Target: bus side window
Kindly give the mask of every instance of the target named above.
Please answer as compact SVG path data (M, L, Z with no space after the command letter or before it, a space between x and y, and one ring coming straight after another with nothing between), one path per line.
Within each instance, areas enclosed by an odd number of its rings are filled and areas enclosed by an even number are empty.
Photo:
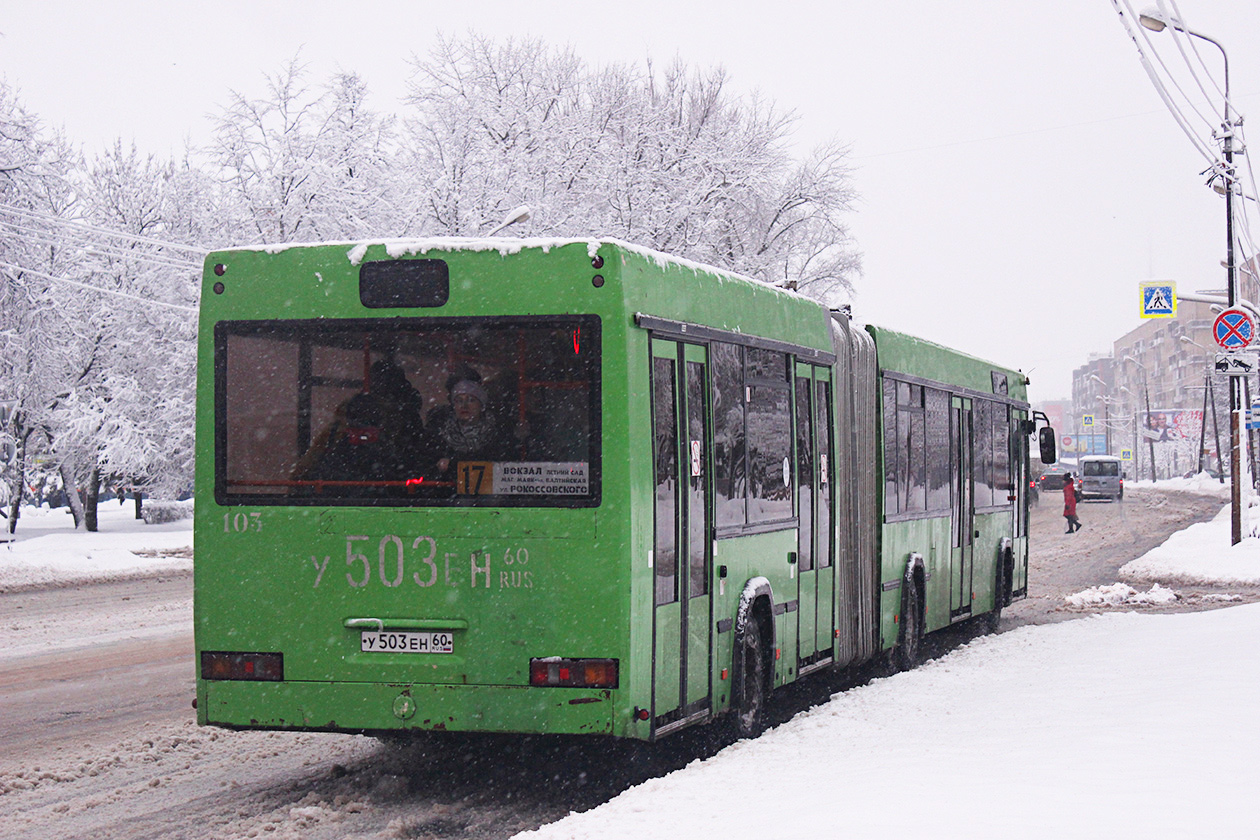
M655 530L654 553L655 579L655 605L667 604L678 600L677 573L676 487L678 479L677 426L677 402L674 389L675 379L675 361L667 358L654 358L653 363L653 456L655 483Z
M745 406L743 375L743 348L737 345L715 342L711 347L711 370L713 398L715 512L717 527L742 526L746 522L745 481Z

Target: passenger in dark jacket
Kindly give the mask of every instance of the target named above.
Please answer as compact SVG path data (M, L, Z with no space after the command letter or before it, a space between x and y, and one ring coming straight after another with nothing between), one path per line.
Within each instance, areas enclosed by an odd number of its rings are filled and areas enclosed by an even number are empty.
M399 453L381 427L385 416L380 403L372 394L359 393L349 400L341 412L343 416L336 421L316 462L298 477L306 480L361 483L368 484L399 480L401 473Z

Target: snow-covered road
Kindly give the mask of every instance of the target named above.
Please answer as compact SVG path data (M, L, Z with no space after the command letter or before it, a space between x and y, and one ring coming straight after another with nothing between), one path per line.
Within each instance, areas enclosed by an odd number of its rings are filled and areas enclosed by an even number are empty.
M856 836L1060 837L1249 836L1246 794L1260 781L1254 762L1260 729L1252 724L1260 688L1253 638L1260 632L1260 603L1191 614L1133 614L1151 583L1149 568L1128 594L1117 588L1098 593L1096 609L1121 613L1016 629L969 642L919 669L850 689L751 742L736 743L714 756L698 743L681 739L649 760L634 746L483 739L398 751L363 737L281 733L235 733L195 727L190 707L191 669L133 686L133 693L169 709L105 738L75 738L87 727L84 715L70 715L42 730L32 725L0 752L0 838L291 838L502 837L544 825L526 836L543 838L721 836L741 837ZM9 611L0 628L0 716L10 714L4 686L10 675L64 655L88 651L125 686L132 662L118 652L155 651L187 634L187 574L176 559L168 596L149 603L143 596L58 618L56 590L9 593L30 603L18 619ZM1243 596L1254 600L1260 576L1260 539L1228 548L1228 519L1220 517L1166 542L1157 557L1185 580L1228 566ZM83 552L84 535L47 532L0 551L0 579L138 575L112 548L107 568L99 569L101 552ZM157 533L116 521L113 541L167 553L132 554L133 563L170 562L180 529ZM1085 592L1082 602L1064 604L1070 616L1090 606ZM70 590L92 599L92 586Z

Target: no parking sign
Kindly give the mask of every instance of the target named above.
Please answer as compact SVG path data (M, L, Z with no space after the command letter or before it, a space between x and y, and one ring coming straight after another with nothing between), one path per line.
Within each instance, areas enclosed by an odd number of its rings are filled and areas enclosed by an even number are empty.
M1255 334L1254 322L1250 314L1239 308L1230 308L1222 312L1215 320L1213 331L1214 340L1222 348L1228 350L1236 350L1248 347L1251 343Z

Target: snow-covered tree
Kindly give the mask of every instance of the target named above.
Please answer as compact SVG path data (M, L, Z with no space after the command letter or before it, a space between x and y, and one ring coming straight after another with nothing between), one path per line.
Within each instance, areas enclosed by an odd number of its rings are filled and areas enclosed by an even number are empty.
M390 199L398 176L388 177L392 123L366 106L367 86L354 74L340 73L325 86L314 90L306 82L307 71L295 57L278 73L267 77L268 96L255 100L233 91L229 105L216 119L215 141L210 151L242 213L244 239L255 242L314 241L377 235L404 216Z
M534 208L530 231L558 235L612 235L782 285L791 285L834 303L848 291L860 261L846 227L854 196L845 147L829 143L797 163L787 151L795 119L760 98L733 95L723 70L699 71L677 60L661 70L617 65L591 71L568 50L554 50L537 40L495 42L472 34L463 39L442 39L427 60L415 61L407 102L413 110L405 122L406 158L416 185L418 232L474 235L495 224L506 209L526 202Z
M318 190L312 203L312 223L320 239L355 239L386 235L392 231L403 232L407 223L404 203L399 202L398 195L407 193L408 181L394 172L391 161L395 152L394 119L380 114L369 107L367 85L354 73L339 73L327 84L323 98L324 109L315 149L315 160L319 171Z
M161 244L192 235L205 211L188 206L204 194L188 186L201 181L183 169L117 146L88 167L62 137L43 135L38 122L6 87L0 90L0 280L0 379L8 397L18 400L9 429L19 445L13 487L21 489L36 458L45 465L34 471L41 474L53 463L79 524L85 515L77 490L85 491L89 529L94 526L92 501L104 475L162 491L185 489L191 482L198 252ZM9 527L15 528L21 492L10 494ZM46 483L47 475L32 475L35 484Z
M734 94L723 70L700 71L676 60L665 67L615 65L591 70L571 50L552 48L540 40L495 40L470 34L462 38L441 38L427 59L415 59L402 124L369 108L366 84L352 73L339 73L322 85L312 84L297 57L267 79L267 94L257 99L235 92L217 122L211 157L222 173L240 219L239 240L264 242L437 234L475 236L495 226L509 208L528 203L533 210L528 231L561 236L611 235L803 291L833 304L848 292L861 263L846 227L854 196L845 146L828 143L799 162L789 152L794 117L761 98Z
M177 246L158 244L179 238L188 220L175 203L182 195L178 167L118 144L91 164L83 189L83 217L95 230L86 262L91 288L101 290L90 323L97 341L99 360L91 376L64 402L61 446L96 454L87 488L91 499L105 477L146 491L170 494L189 487L192 474L197 290L201 263L193 251Z
M0 372L0 383L17 402L10 428L19 448L9 515L9 530L15 528L28 459L35 453L54 447L61 431L57 427L55 413L95 364L95 346L79 325L87 314L83 299L62 279L77 272L83 257L81 249L64 241L62 223L76 212L76 197L69 177L79 160L64 138L45 135L37 118L25 109L11 89L0 80ZM74 487L75 464L69 460L57 460L68 488Z
M535 230L560 231L577 221L571 217L572 198L568 194L579 182L599 139L587 130L581 63L568 51L549 51L540 40L495 42L472 35L463 41L439 39L429 60L415 62L408 100L412 110L404 126L409 178L413 183L419 234L475 235L497 225L508 209L526 203L532 205Z

